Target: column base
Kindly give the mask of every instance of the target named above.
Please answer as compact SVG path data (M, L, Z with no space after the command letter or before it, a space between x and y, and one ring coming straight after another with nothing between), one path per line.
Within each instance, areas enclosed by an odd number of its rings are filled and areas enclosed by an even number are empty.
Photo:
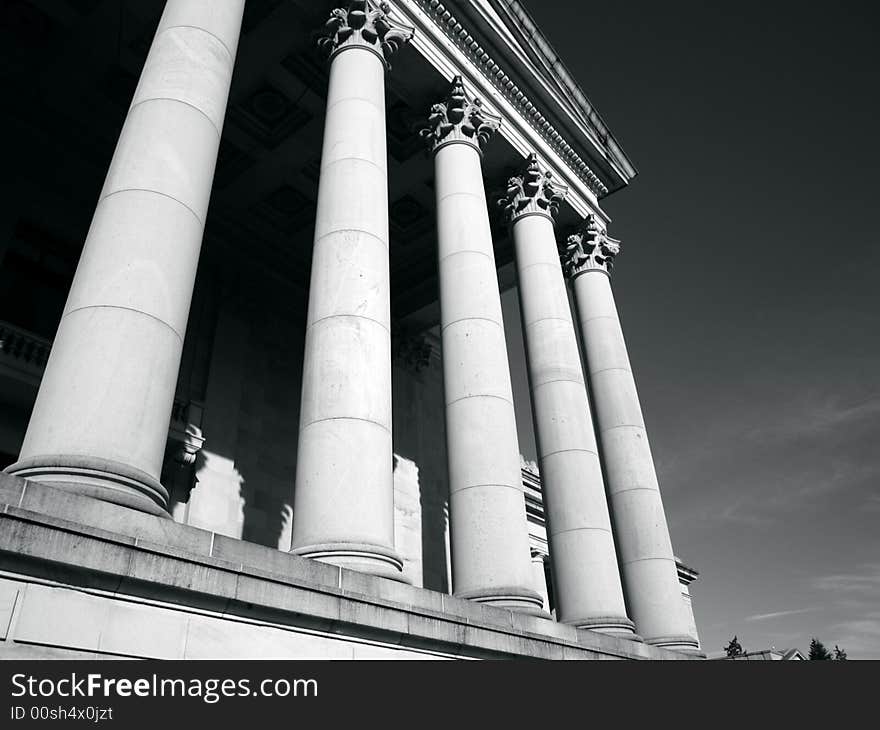
M168 492L157 479L143 471L119 462L98 457L75 455L47 455L22 459L4 469L6 473L59 488L66 489L81 495L124 506L132 509L161 517L170 518L167 508L169 499Z
M410 579L403 575L403 561L393 550L380 546L362 543L324 543L297 547L290 550L292 554L316 560L342 568L370 574L400 582L409 583Z
M692 655L705 657L705 655L700 649L697 641L691 636L683 635L685 636L674 636L645 638L644 642L650 645L669 650Z
M635 626L633 622L625 617L607 616L593 618L569 620L562 621L562 623L573 626L578 629L584 629L641 643L645 640L635 632Z
M453 595L457 598L465 599L515 611L538 617L552 620L552 617L543 609L544 599L538 592L519 587L502 587L490 589L480 589L465 591L455 591Z

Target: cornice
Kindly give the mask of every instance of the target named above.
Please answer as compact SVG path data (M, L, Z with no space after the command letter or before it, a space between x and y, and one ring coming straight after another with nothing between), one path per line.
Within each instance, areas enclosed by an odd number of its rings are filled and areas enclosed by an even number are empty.
M608 194L609 189L559 132L489 53L462 24L446 5L438 0L412 0L443 32L453 43L483 74L502 95L539 134L598 198Z
M599 174L608 174L608 170L601 167L603 163L609 166L618 180L624 184L637 175L637 171L598 111L572 76L565 63L535 23L533 18L519 0L470 0L463 6L468 13L476 13L494 28L500 23L506 36L520 36L515 41L520 53L525 55L542 85L552 96L555 102L566 110L580 132L587 136L601 158ZM615 181L612 185L612 192L620 187ZM571 130L563 130L567 135ZM520 66L517 60L515 69Z

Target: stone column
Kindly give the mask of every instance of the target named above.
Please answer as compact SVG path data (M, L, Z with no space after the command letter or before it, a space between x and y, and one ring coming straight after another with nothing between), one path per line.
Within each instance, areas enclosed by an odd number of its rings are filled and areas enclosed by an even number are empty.
M400 27L388 17L388 5L371 2L351 2L347 9L333 9L319 44L330 54L330 75L317 208L305 348L299 442L294 503L292 552L347 568L400 579L403 564L394 549L388 200L384 76L388 57L412 37L412 30Z
M533 153L528 159L524 171L509 181L507 197L500 201L514 241L524 337L543 496L548 528L549 554L553 578L557 621L605 633L633 638L633 623L627 618L599 456L569 302L555 238L554 217L568 189L556 183L551 172L542 167Z
M18 462L6 471L154 514L166 515L168 494L159 481L184 337L245 0L168 0L132 101L96 209L35 404Z
M457 76L445 102L433 106L423 135L434 152L443 362L447 444L449 467L453 582L455 595L494 605L542 614L542 597L532 589L532 573L518 443L497 274L482 175L480 148L498 128L499 121L485 112L478 100L469 101Z
M585 361L592 394L627 604L637 632L650 644L687 652L698 652L695 640L689 636L669 533L639 400L610 284L609 273L620 243L608 237L591 214L585 221L580 231L567 239L562 256L564 266L573 283L582 336Z

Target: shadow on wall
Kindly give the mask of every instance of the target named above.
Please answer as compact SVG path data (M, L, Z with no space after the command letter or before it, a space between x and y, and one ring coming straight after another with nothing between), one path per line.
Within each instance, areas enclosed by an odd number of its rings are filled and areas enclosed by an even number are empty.
M424 587L432 590L448 593L452 590L449 578L449 567L451 557L449 553L449 511L448 500L430 493L422 493L421 501L422 523L422 550Z
M448 593L451 589L449 575L449 532L447 483L445 477L445 454L441 451L434 454L423 454L419 462L396 452L394 458L395 546L405 561L405 569L416 570L421 574L411 576L414 583L427 589Z
M162 474L162 483L169 490L170 500L169 509L175 521L199 527L232 537L286 551L290 546L283 544L285 535L289 535L292 512L290 504L277 493L260 487L258 481L246 479L240 471L238 460L207 450L198 451L193 464L181 464L172 451L167 454Z
M277 549L289 549L289 545L285 548L282 544L282 537L291 525L292 513L291 505L275 493L257 488L246 480L242 480L241 489L244 517L241 539Z
M204 443L192 472L193 484L188 495L181 491L179 500L185 499L185 507L174 512L174 518L200 528L284 551L289 551L299 411L302 333L297 330L292 315L269 301L253 301L236 293L244 286L238 283L223 295L216 316L206 317L203 332L191 333L191 347L205 351L201 366L205 371L202 388L190 388L188 373L181 372L180 389L197 395L203 390L204 418L196 424L203 429Z
M427 355L412 362L398 353L392 372L395 509L395 531L403 537L402 546L422 564L419 577L421 587L447 593L451 590L448 518L448 476L446 452L445 417L442 373L439 356L422 344L417 352L426 351ZM409 533L404 531L407 521L411 526ZM417 524L418 534L411 534Z

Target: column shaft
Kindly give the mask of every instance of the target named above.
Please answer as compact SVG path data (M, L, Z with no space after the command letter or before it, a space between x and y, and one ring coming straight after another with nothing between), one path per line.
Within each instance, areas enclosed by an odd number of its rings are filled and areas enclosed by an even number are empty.
M559 259L552 220L547 215L533 214L515 219L512 225L532 404L545 510L547 518L557 620L584 628L632 637L634 625L627 617L596 440L568 297Z
M294 552L348 568L399 578L403 564L394 552L389 258L388 245L388 195L384 85L385 66L380 55L365 46L342 46L331 61L307 323L292 543Z
M647 643L685 651L697 651L695 642L689 635L668 528L638 396L608 276L604 271L593 269L575 276L573 283L583 340L584 352L596 415L626 597L637 631Z
M169 0L162 16L107 174L47 365L18 462L7 471L148 512L166 515L167 493L159 481L184 336L245 1Z
M532 573L518 443L498 282L478 149L466 143L440 145L435 154L439 273L447 442L449 465L453 576L455 595L509 608L540 612L543 600L532 588Z

